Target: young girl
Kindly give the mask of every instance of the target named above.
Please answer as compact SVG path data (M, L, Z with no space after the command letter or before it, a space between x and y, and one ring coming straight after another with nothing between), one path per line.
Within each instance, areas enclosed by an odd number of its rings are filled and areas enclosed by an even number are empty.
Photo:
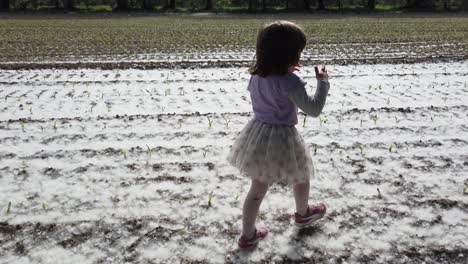
M318 83L314 97L308 97L305 88L306 82L292 72L298 69L300 56L306 44L306 38L302 29L293 23L285 21L278 21L267 25L258 33L256 47L256 61L250 70L251 76L248 87L250 94L255 117L242 130L232 147L228 156L228 160L231 164L239 169L241 173L252 180L251 185L243 206L242 233L237 244L242 248L252 247L269 233L265 227L255 227L255 221L259 208L269 186L273 183L292 184L296 205L295 224L300 227L304 227L321 218L325 214L326 208L324 204L308 205L309 189L309 182L314 173L311 157L302 137L298 133L296 129L298 107L307 114L316 117L321 113L325 103L329 87L327 72L324 67L319 71L315 66L315 73Z

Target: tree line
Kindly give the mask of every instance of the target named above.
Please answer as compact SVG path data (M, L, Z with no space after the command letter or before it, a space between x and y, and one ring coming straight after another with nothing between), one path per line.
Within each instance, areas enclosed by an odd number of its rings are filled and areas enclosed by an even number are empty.
M307 11L316 10L321 11L333 7L339 10L345 8L358 8L372 10L379 4L390 9L397 9L402 8L424 10L433 10L440 9L449 10L453 8L468 10L468 0L0 0L0 10L4 11L13 9L18 10L61 9L68 11L74 10L79 6L107 6L111 10L118 10L122 11L139 9L144 10L158 10L163 11L181 8L194 11L206 10L210 11L217 7L236 7L240 10L244 9L251 12L268 10L270 8Z

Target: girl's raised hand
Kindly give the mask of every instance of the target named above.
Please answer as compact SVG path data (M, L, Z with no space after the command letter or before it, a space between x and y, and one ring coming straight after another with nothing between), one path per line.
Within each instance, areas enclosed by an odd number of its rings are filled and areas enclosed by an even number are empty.
M324 65L319 73L319 71L318 66L313 67L315 68L315 77L319 80L327 80L328 78L328 74L326 69Z
M289 66L288 68L288 72L291 73L295 71L299 71L299 67L301 66L298 65L292 65L294 66Z

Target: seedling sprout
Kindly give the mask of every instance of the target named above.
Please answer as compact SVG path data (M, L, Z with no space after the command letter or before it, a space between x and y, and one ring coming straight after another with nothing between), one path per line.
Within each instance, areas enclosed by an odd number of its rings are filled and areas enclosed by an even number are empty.
M212 205L213 192L212 190L209 194L208 199L208 207L211 207Z
M374 122L374 124L376 124L378 119L378 116L377 115L373 115L372 118L372 119Z
M224 116L226 115L221 115L225 123L226 128L230 127L229 126L230 120L229 120Z
M322 116L319 116L320 123L320 127L321 126L326 123L327 123L328 119L326 118L322 118Z
M361 155L364 156L364 145L360 143L359 143L358 147L359 147Z
M7 207L6 214L9 214L11 210L12 204L11 200L10 202L9 200Z
M152 154L154 150L154 148L151 148L147 145L146 144L147 148L147 153L149 158L151 158Z
M395 144L391 143L389 147L389 152L392 152L395 147Z
M210 129L211 128L213 123L213 119L211 119L211 118L207 116L208 121L208 125Z

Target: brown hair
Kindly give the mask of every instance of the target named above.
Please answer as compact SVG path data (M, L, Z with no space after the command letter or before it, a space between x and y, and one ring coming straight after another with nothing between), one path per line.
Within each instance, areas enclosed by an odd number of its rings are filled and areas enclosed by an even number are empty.
M270 24L265 25L259 32L257 36L255 62L249 69L250 74L265 77L269 75L282 75L287 73L289 67L299 63L300 55L306 44L306 37L302 29L294 23L286 21L277 21Z

